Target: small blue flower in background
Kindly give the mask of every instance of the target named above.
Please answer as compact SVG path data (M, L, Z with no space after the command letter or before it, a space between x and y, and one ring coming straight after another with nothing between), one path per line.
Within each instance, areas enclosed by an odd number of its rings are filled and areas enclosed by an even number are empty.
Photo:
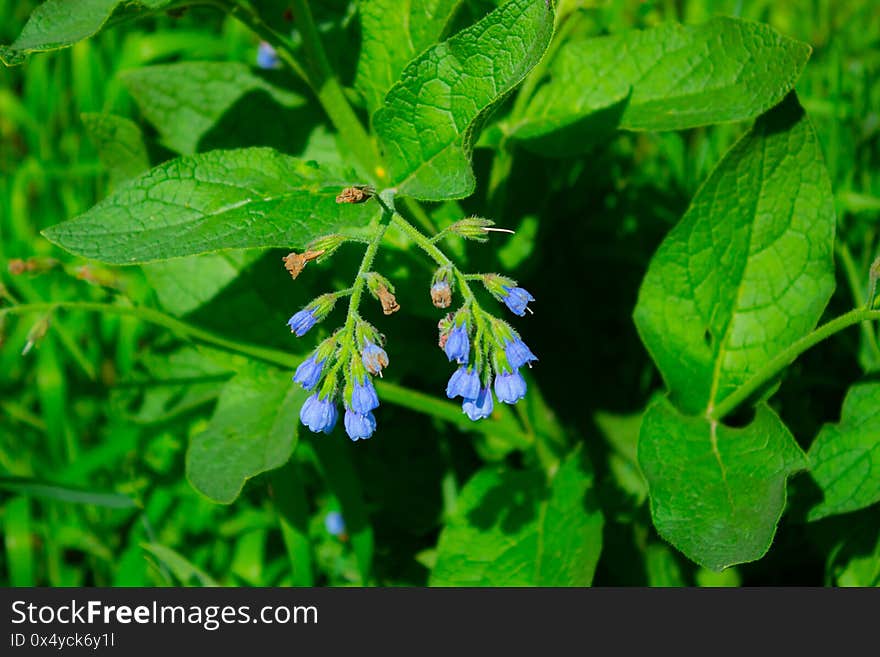
M360 413L356 412L349 408L346 408L344 419L344 425L347 433L351 440L356 441L360 439L367 439L371 437L376 427L376 421L373 412Z
M317 319L312 308L304 308L292 316L288 322L290 329L297 337L301 337L311 329L317 323Z
M535 301L534 297L527 291L523 288L519 287L513 287L503 286L504 293L502 299L506 306L515 314L519 316L524 316L529 302Z
M337 511L330 511L325 517L325 527L328 533L334 536L338 536L345 533L346 529L344 520L341 514Z
M293 381L300 384L305 390L312 390L320 380L323 367L325 361L316 362L314 354L307 358L304 362L299 365L293 378Z
M450 361L457 361L460 365L468 362L470 351L470 346L466 322L454 327L449 333L444 348L445 353Z
M453 373L447 385L446 392L448 398L451 399L460 396L466 399L476 399L480 391L480 384L479 377L475 371L462 366Z
M492 393L488 385L480 390L479 394L476 399L466 399L461 406L463 410L470 420L475 421L489 417L493 410L494 405Z
M526 394L527 386L525 380L518 371L513 373L507 372L503 372L495 377L494 389L499 401L505 403L512 404L523 398Z
M530 363L539 359L535 356L527 346L518 336L505 345L505 354L509 363L513 369L517 369L527 364L531 367Z
M380 347L374 343L366 340L361 351L362 361L368 372L373 375L377 375L381 373L382 369L388 365L389 360L386 352Z
M279 59L275 50L268 42L260 41L258 48L257 59L256 59L258 67L265 69L273 69L278 67L280 63Z
M335 426L338 418L338 411L334 402L330 398L320 399L317 393L307 398L300 411L300 418L303 424L308 427L311 431L318 433L319 432L330 433Z
M355 381L352 392L351 407L354 412L364 414L376 409L379 405L379 401L374 386L368 377L365 375L362 381Z

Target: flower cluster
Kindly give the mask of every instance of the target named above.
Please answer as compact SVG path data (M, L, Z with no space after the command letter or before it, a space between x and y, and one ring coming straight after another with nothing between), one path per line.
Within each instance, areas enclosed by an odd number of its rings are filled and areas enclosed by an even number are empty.
M297 369L292 380L308 391L315 391L304 403L300 412L300 421L313 432L331 433L340 417L336 399L341 396L344 412L343 423L347 434L354 441L370 438L377 427L373 412L380 404L370 376L381 375L382 369L388 365L388 356L381 346L381 337L373 326L358 318L352 332L338 331L322 342ZM301 336L316 323L316 300L291 318L289 324L296 335Z
M449 361L458 365L446 387L447 398L462 398L462 410L473 422L492 415L495 401L513 405L525 396L528 386L520 370L538 360L510 324L481 309L468 283L478 279L490 293L516 315L524 317L535 297L511 279L497 274L463 274L433 245L444 233L482 242L490 231L510 232L485 219L472 217L457 222L429 240L410 227L410 235L439 265L431 281L430 296L435 308L449 308L456 293L461 295L464 304L440 321L440 345ZM379 241L370 243L353 286L347 290L319 296L290 318L288 325L295 336L302 337L330 313L339 297L351 296L345 325L320 343L296 370L293 380L311 393L301 408L300 419L312 432L330 433L338 423L341 407L345 432L354 441L371 438L376 429L375 411L380 403L371 377L380 376L388 363L383 336L357 313L362 294L368 293L378 300L385 315L391 315L400 309L392 282L370 269ZM292 252L283 259L284 266L294 279L301 274L308 263L328 258L347 239L339 235L329 235L310 242L303 253ZM337 197L337 203L359 203L368 201L376 192L371 187L346 187ZM386 213L394 212L383 203Z
M450 362L455 362L459 366L448 381L446 392L448 398L462 397L462 410L473 422L490 416L494 408L493 390L499 402L513 404L525 396L527 388L526 382L519 370L524 366L529 365L538 359L511 326L477 308L471 308L466 305L454 314L448 316L440 324L440 344Z

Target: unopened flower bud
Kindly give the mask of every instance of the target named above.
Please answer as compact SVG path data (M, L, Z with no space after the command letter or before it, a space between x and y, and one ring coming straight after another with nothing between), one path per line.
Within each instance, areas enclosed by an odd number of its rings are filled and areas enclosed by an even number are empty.
M307 251L320 252L320 256L317 258L317 262L322 262L332 256L339 247L348 240L343 235L335 234L331 234L319 237L307 245Z
M871 309L876 305L877 295L877 289L878 279L880 279L880 256L878 256L871 265L869 272L869 293L867 299L868 308Z
M53 258L36 256L24 260L16 258L9 261L8 266L9 273L13 275L20 275L24 273L39 274L50 270L60 265L59 261Z
M477 217L470 217L458 221L447 228L447 230L464 238L484 242L488 239L488 233L494 231L499 232L514 233L510 229L493 228L495 222L489 219Z
M28 333L26 343L22 351L23 356L30 352L32 348L44 338L48 331L50 323L50 315L46 315L33 325Z
M447 308L451 304L452 298L452 289L453 277L451 267L442 267L435 272L432 282L430 292L433 304L439 308Z
M87 265L84 265L76 269L75 274L78 279L104 287L115 288L119 287L119 280L117 275L111 270Z

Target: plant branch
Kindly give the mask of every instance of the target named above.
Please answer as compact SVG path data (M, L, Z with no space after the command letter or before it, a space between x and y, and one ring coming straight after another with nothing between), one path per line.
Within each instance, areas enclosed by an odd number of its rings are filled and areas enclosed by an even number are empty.
M720 421L774 378L786 367L805 351L840 331L858 323L873 320L880 320L880 310L869 310L862 308L853 310L830 321L793 343L786 349L773 358L752 377L714 407L707 410L707 417L712 420Z
M866 306L867 300L863 293L862 282L863 278L849 249L845 243L837 242L836 250L841 261L845 275L851 291L855 306L861 308ZM880 350L874 328L869 321L861 322L861 329L864 337L873 355L875 362L880 361Z

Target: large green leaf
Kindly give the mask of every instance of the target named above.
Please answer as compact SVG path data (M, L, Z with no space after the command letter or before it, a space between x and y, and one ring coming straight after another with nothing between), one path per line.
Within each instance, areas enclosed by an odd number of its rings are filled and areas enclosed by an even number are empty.
M652 519L660 535L697 563L713 570L719 570L731 565L758 559L768 550L785 505L787 476L806 467L806 458L784 424L768 406L760 403L753 421L745 428L732 428L707 418L684 416L665 398L660 398L649 407L643 419L638 448L639 463L649 484Z
M184 315L200 307L212 299L238 277L245 268L259 258L263 252L255 249L192 256L143 265L144 273L164 309L175 315Z
M336 204L335 195L350 182L340 173L264 148L250 148L185 156L158 166L115 191L112 195L81 216L43 231L46 237L60 246L82 256L115 264L137 264L221 250L260 247L301 247L317 236L333 232L359 234L377 213L373 200L363 204Z
M150 169L149 159L141 130L138 125L126 118L110 114L86 113L81 116L86 132L95 146L102 164L108 172L113 187Z
M810 511L809 518L813 520L836 514L854 511L868 506L880 501L880 383L867 383L852 386L844 401L840 423L824 425L808 453L812 475L824 493L824 499Z
M431 576L431 584L437 586L586 586L591 584L601 549L603 518L595 499L592 469L582 452L577 451L565 459L549 483L541 471L488 467L479 471L460 492L455 513L440 536L436 565Z
M244 64L235 62L182 62L144 67L124 72L122 80L138 104L145 118L156 127L165 146L182 154L192 154L198 151L203 139L238 102L248 103L246 117L239 112L230 120L224 122L222 130L227 137L230 132L234 133L240 146L266 145L288 142L291 134L303 128L290 118L279 114L279 110L301 107L307 103L303 97L279 86L267 79L270 73L257 74ZM254 143L253 134L257 128L278 139L259 139L260 143ZM244 99L249 94L263 94L252 103ZM245 142L241 139L243 131L251 131L250 138Z
M808 45L779 35L767 25L730 18L717 18L700 25L684 26L669 22L650 29L597 38L580 37L563 44L548 69L546 80L531 98L521 120L508 129L515 138L566 151L578 148L578 132L585 133L598 124L613 129L616 124L625 129L658 130L682 129L706 124L751 119L778 104L793 87L811 52Z
M194 487L212 500L222 503L231 503L238 495L247 479L266 471L282 466L290 457L294 448L299 424L298 413L307 393L291 383L289 373L261 365L254 364L242 370L225 385L208 428L191 439L186 459L187 477Z
M412 58L437 42L461 0L410 0L402 4L399 0L358 0L357 4L362 27L362 37L355 86L364 96L368 110L371 114L381 103L386 93L398 79L405 66Z
M830 184L817 138L805 114L792 96L756 122L753 128L726 155L695 196L687 213L660 246L642 283L634 316L639 333L668 385L673 401L685 412L702 413L712 409L770 359L813 328L820 317L834 288L833 249L835 216Z
M474 191L475 180L469 163L474 140L490 110L520 82L541 58L553 32L554 14L552 3L533 0L511 0L474 25L424 52L409 63L373 117L373 128L379 138L385 160L389 167L390 185L397 187L402 194L421 199L440 200L465 197Z
M9 46L0 46L0 61L8 65L21 63L27 53L54 50L70 46L78 41L91 37L103 28L108 21L115 22L148 14L171 4L171 0L48 0L35 9L18 38Z

